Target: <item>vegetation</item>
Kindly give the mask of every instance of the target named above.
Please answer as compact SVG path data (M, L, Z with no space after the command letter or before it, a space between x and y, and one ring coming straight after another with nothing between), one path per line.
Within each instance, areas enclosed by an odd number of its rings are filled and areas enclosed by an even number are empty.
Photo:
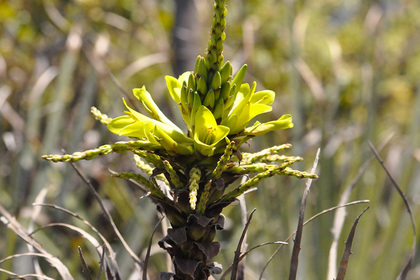
M288 142L293 144L293 154L304 157L307 161L294 165L301 170L309 170L317 150L321 146L318 176L307 198L306 217L353 200L361 202L345 208L349 215L339 211L326 213L304 227L298 269L298 279L330 279L335 276L347 236L355 220L366 206L359 200L369 200L370 208L359 221L345 279L395 279L403 269L410 253L413 235L404 202L394 189L383 167L373 157L369 141L379 150L387 168L407 197L414 216L418 217L420 119L419 68L419 18L420 4L413 0L389 3L373 1L306 3L302 1L231 1L229 5L224 53L236 70L244 63L248 64L244 82L256 80L261 88L273 89L276 93L273 112L260 116L261 123L276 119L284 112L293 115L294 128L257 137L240 146L245 154ZM165 115L179 126L185 119L167 98L165 78L171 67L171 30L174 25L174 3L170 1L109 1L105 4L94 1L32 1L0 1L1 25L0 59L1 161L0 202L30 232L39 227L50 225L32 234L49 255L58 257L75 279L83 279L80 253L94 276L101 271L102 243L109 253L116 252L115 261L122 279L128 279L136 264L148 259L148 273L152 279L158 278L159 271L168 271L164 251L155 246L150 247L151 259L146 258L153 228L159 219L152 203L143 197L143 191L132 183L110 177L107 167L114 173L135 169L142 161L133 162L128 152L80 163L79 168L91 180L91 193L69 165L52 166L40 160L41 155L86 150L121 140L95 122L89 114L92 105L113 117L122 115L121 93L130 104L136 103L126 91L145 85ZM284 240L296 230L303 187L302 182L285 178L272 178L260 184L257 191L246 194L246 204L234 203L224 209L227 220L225 230L215 238L222 243L220 255L214 259L227 269L232 260L243 229L240 225L242 205L257 209L247 231L247 241L251 247L269 241ZM247 256L245 269L246 279L257 279L263 270L265 279L285 278L289 275L292 241L283 247L264 271L264 265L277 247L271 244L254 250ZM26 244L5 226L0 228L0 258L27 251ZM1 269L26 274L33 272L29 257L17 257L1 263ZM209 30L213 1L198 1L199 16L195 29ZM57 279L60 269L53 268L41 257L38 263L46 275ZM162 239L166 232L167 221L163 220L153 239ZM64 207L79 215L85 221L73 220L69 214L54 208ZM407 279L418 279L418 256ZM197 44L206 47L208 32L202 32ZM113 218L112 224L103 213L102 206ZM92 193L100 196L102 204L93 200ZM39 203L53 203L53 208L41 207ZM95 111L105 124L109 118ZM100 231L103 237L97 235L87 221ZM2 206L3 221L9 218ZM60 267L53 257L46 260ZM76 232L68 223L84 230ZM119 232L128 244L119 241Z

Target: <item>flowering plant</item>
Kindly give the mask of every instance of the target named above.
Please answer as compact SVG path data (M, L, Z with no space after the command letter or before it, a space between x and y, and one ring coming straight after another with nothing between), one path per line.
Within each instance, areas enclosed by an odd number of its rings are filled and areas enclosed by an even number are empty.
M256 122L249 126L250 122L257 116L271 111L275 93L270 90L256 91L256 82L251 85L243 82L247 66L242 66L234 77L232 65L228 62L224 63L223 50L223 42L225 38L226 15L225 0L215 0L214 17L206 57L198 56L194 71L184 73L178 78L166 76L166 82L169 93L180 109L187 131L181 129L162 113L145 87L134 89L133 94L138 99L149 116L136 111L123 100L127 110L124 115L111 119L92 106L92 112L98 120L107 125L110 131L121 136L129 136L133 140L104 145L98 148L66 155L44 155L44 159L56 162L87 160L113 152L119 153L129 151L134 154L137 165L143 173L119 173L114 176L137 180L149 191L149 197L157 204L158 210L168 218L172 227L158 244L171 255L175 270L174 279L208 279L211 272L220 272L210 260L218 254L221 244L214 241L216 230L223 229L224 218L221 211L239 196L263 180L277 174L294 176L300 178L316 178L316 175L291 169L292 163L303 160L299 157L279 155L280 151L290 148L290 144L275 146L256 153L240 153L240 146L251 138L265 134L269 132L293 127L292 117L286 114L275 120L264 123ZM256 174L250 179L235 187L227 188L244 174ZM144 177L144 173L149 174L149 178ZM162 181L165 187L157 182Z

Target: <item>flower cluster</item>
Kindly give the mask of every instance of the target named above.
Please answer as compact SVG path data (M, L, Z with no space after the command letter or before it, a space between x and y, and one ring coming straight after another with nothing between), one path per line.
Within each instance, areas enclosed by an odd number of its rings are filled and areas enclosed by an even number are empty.
M124 102L128 110L125 116L117 117L108 123L109 130L121 136L127 136L141 140L157 149L162 149L169 155L185 155L212 156L223 152L226 146L225 137L235 142L239 146L245 141L255 136L264 134L271 131L293 127L291 115L284 115L277 120L264 123L257 122L253 125L248 127L249 122L258 115L272 110L271 104L274 100L275 94L272 90L256 91L256 82L251 85L242 83L245 75L246 65L241 68L233 79L232 74L232 65L227 61L219 71L214 72L210 71L205 58L198 56L194 72L186 72L177 79L171 76L166 76L166 83L171 97L178 105L188 129L186 133L165 116L153 100L151 95L144 87L133 90L134 95L142 104L149 117L134 110Z

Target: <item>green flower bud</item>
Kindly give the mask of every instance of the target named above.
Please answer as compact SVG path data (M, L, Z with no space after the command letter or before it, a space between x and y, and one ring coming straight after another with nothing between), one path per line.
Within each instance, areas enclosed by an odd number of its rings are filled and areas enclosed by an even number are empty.
M221 81L222 85L231 80L232 79L232 75L233 69L231 64L228 60L223 66L220 71L221 79Z
M221 123L223 117L225 105L223 99L221 98L219 98L216 103L213 112L214 118L216 119L217 123Z
M229 95L230 96L226 99L224 99L226 111L225 112L225 116L229 113L235 102L238 91L236 90L237 86L236 84L233 84L231 87Z
M215 99L215 94L213 90L211 88L207 93L203 102L203 105L207 107L211 112L214 107Z
M195 73L200 77L204 79L207 83L208 72L207 63L205 58L201 57L200 58L198 64L198 68Z
M204 57L200 56L199 54L196 59L195 65L194 72L195 73L197 74L199 71L200 60Z
M189 88L194 90L195 92L197 88L196 86L196 83L194 77L193 73L192 75L191 73L188 78L188 86Z
M207 84L204 78L200 77L198 77L197 82L197 90L199 93L199 94L203 96L204 95L207 93Z
M219 71L218 71L214 74L211 84L211 88L214 90L219 89L221 86L221 76Z
M194 91L192 89L188 89L187 87L188 93L188 100L187 102L190 113L191 112L193 107L194 101Z
M226 102L229 96L231 89L231 84L229 81L227 82L222 85L221 92L219 99L222 99L224 103L225 102Z
M238 90L239 92L240 87L243 82L247 68L247 66L245 63L240 69L233 80L231 84L232 84L232 88L235 84L236 86L236 87L231 89L231 95L237 94L236 93Z
M182 85L180 93L181 97L180 103L184 109L188 111L189 110L188 105L188 91L186 82L185 81L183 85Z

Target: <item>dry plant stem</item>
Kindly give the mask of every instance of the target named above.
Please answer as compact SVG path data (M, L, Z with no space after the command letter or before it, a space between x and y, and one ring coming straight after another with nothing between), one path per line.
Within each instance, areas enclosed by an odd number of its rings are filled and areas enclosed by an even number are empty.
M344 280L346 273L349 259L351 254L352 254L351 249L356 229L356 228L361 217L369 208L367 206L357 218L354 223L347 239L345 249L341 260L339 269L337 277L334 279L339 280Z
M51 223L39 228L30 234L31 235L32 235L41 230L52 227L64 227L74 231L80 234L80 236L87 240L94 246L97 251L98 255L101 256L104 254L103 249L104 251L104 246L100 246L102 245L91 235L82 229L76 226L70 224L62 223ZM118 269L114 269L113 271L109 271L109 269L108 270L112 279L116 279L117 280L121 279L119 275ZM108 266L106 267L109 268Z
M100 243L91 235L82 229L76 226L70 224L62 223L51 223L44 226L38 228L34 231L28 234L32 236L39 231L49 228L54 227L64 227L72 230L78 233L84 238L86 239L95 247L99 254L99 257L102 253Z
M337 273L337 255L338 243L344 223L346 212L345 208L342 208L342 210L337 211L334 217L333 225L331 230L333 237L333 241L330 248L328 266L327 279L333 279ZM362 166L359 170L356 177L345 190L341 196L339 204L341 205L347 202L349 198L352 191L363 174L371 162L373 158L369 158Z
M34 256L41 257L45 257L45 255L41 253L29 252L25 253L11 255L5 258L0 260L0 264L2 264L2 263L15 258L27 256Z
M134 260L134 261L139 272L140 274L144 264L142 262L129 246L121 234L114 222L111 215L104 205L99 195L96 191L95 189L88 179L84 176L79 169L74 163L70 163L72 166L76 171L81 178L86 184L93 195L98 202L103 212L110 223L114 231L126 250Z
M411 222L413 233L413 241L412 250L408 259L407 263L399 275L397 280L405 280L410 270L415 256L416 250L416 243L417 235L415 223L413 214L411 208L405 195L399 186L386 167L382 159L379 154L370 141L369 140L369 145L372 151L384 170L389 178L392 184L402 199L409 214Z
M105 252L105 248L108 250L112 265L112 270L115 275L115 277L119 278L120 273L118 267L118 265L116 261L116 254L112 248L110 244L102 234L88 221L80 217L80 215L69 210L61 207L54 204L36 203L34 203L33 206L49 207L63 212L81 221L85 224L93 231L98 235L104 244L102 247L103 247L102 256Z
M307 179L306 186L302 200L300 209L299 218L293 249L292 253L290 269L289 280L294 280L296 279L298 263L298 256L301 248L300 247L303 229L304 217L305 212L306 208L306 201L309 194L312 181L312 179ZM320 149L318 149L311 173L315 173L319 159Z
M346 208L342 208L335 213L334 218L333 225L331 230L333 237L333 241L330 248L328 265L327 280L333 279L337 274L337 266L338 244L344 223L345 218L346 214ZM363 165L360 167L356 176L351 183L347 186L345 190L342 194L340 198L339 205L343 205L349 200L351 193L364 173L371 162L375 156L372 155L369 159L365 161ZM392 133L381 145L379 148L379 151L383 149L389 142L392 139L393 135Z
M39 209L34 209L31 216L30 224L28 228L29 232L33 231L35 223L38 217L41 212L41 208L37 208ZM47 188L44 187L37 196L35 200L35 203L41 203L44 201L47 194ZM44 274L39 263L39 260L36 258L32 258L32 260L35 272L37 274L43 275ZM29 244L27 244L27 245L29 252L34 252L34 248Z
M101 278L101 276L105 260L105 245L103 245L102 248L102 253L100 261L100 265L98 271L97 278L95 279L100 280ZM118 277L119 279L119 276Z
M92 280L90 273L90 271L84 259L81 247L79 245L78 247L78 251L79 255L82 265L82 271L84 274L86 280Z
M239 262L239 256L240 258L242 244L245 238L246 233L250 223L253 215L256 210L255 207L250 214L242 232L237 248L235 252L232 268L231 280L237 280L237 274Z
M155 226L150 238L146 254L144 262L143 276L143 280L147 280L148 279L147 274L148 261L149 261L151 249L152 245L153 237L158 227L162 221L165 217L163 216L158 222Z
M322 215L330 212L343 207L346 207L362 203L368 203L371 201L367 200L358 200L360 201L355 201L342 205L335 206L328 209L326 209L318 213L307 220L303 225L304 226L305 226L315 219ZM276 250L270 257L264 266L262 270L260 275L259 280L261 280L265 271L269 264L277 254L279 251L283 246L289 244L287 243L296 233L296 231L291 234L285 239L285 242L281 242L281 244Z
M242 253L239 258L239 262L240 262L249 254L254 250L261 247L268 245L276 245L281 244L285 245L289 244L286 242L280 241L277 241L273 242L268 242L262 243L256 246L255 246L248 250ZM220 280L224 280L228 273L232 271L232 265L230 265L224 272L220 279Z
M63 280L72 280L74 279L70 273L67 268L60 260L49 253L43 248L41 244L40 244L29 235L26 230L16 219L12 217L10 213L0 204L0 212L3 217L1 217L1 221L10 229L14 232L20 237L27 243L31 245L37 250L44 255L44 257L52 266L56 268ZM11 273L12 276L16 274ZM52 279L50 278L44 278L47 279Z
M242 195L238 197L240 204L241 211L242 223L243 227L245 227L247 223L247 216L246 203L245 194L242 194ZM238 267L238 275L237 279L240 280L244 279L245 267L245 258L243 258L239 260ZM244 241L243 242L241 246L241 252L243 252L247 251L248 244L247 243L247 233L245 233ZM247 178L246 176L243 176L241 183L245 182Z
M36 274L29 274L19 275L7 270L0 268L0 272L2 272L13 276L6 279L21 279L25 280L26 279L29 277L35 277L39 279L54 280L54 279L47 276Z

